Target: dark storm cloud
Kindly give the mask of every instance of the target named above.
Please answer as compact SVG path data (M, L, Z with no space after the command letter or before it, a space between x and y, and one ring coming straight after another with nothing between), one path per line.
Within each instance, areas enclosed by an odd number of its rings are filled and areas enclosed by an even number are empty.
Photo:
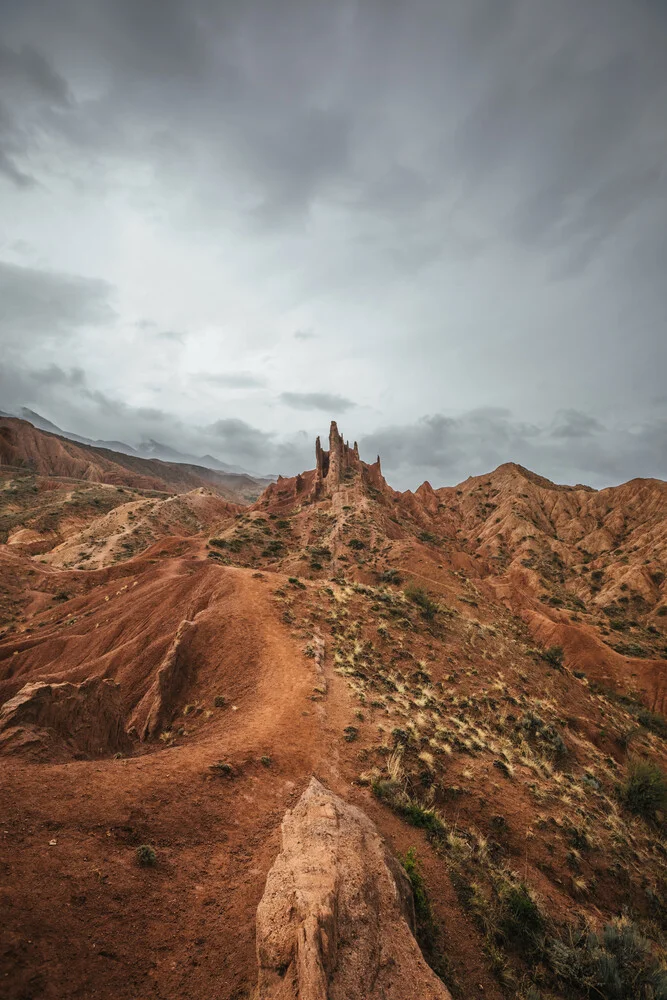
M658 413L636 425L607 425L583 412L562 411L541 424L522 421L506 408L481 408L453 417L435 413L409 424L382 427L360 438L361 458L371 460L379 453L387 482L396 489L414 488L426 479L434 486L453 485L472 475L481 475L506 462L516 462L555 481L572 484L583 483L598 488L637 477L667 477L667 417ZM90 437L120 439L132 445L157 435L164 444L190 454L209 454L259 472L291 475L313 467L315 431L286 434L265 431L239 418L226 417L204 426L188 425L171 413L155 407L133 406L91 387L85 374L80 368L64 369L55 365L30 371L7 367L0 368L0 409L17 413L26 402L44 417L73 432Z
M53 68L47 61L43 54L31 46L23 45L15 50L0 42L0 83L6 91L13 89L24 91L30 98L40 98L52 105L63 105L68 103L69 91L67 83Z
M604 430L600 422L590 415L574 410L566 410L557 414L555 418L555 425L550 434L556 438L580 438L589 437L593 434Z
M96 435L111 436L160 424L180 444L193 427L245 463L294 472L308 451L303 439L271 433L275 419L315 424L318 413L336 414L357 407L357 438L374 412L391 428L365 437L405 486L427 475L443 482L514 459L556 478L611 479L664 468L663 425L650 408L663 372L667 246L667 7L651 0L436 0L354 2L163 0L0 0L0 194L40 262L84 261L78 269L109 276L119 288L100 282L0 263L0 335L12 351L15 376L3 374L6 390L37 409L43 399L66 417L95 421ZM135 324L131 372L125 345L96 352L113 318L118 307L121 332ZM238 413L211 411L213 391L195 394L196 381L234 392ZM142 374L159 360L150 386L164 389L164 409L123 402L153 400ZM34 345L68 337L72 355L35 357ZM242 329L231 352L221 349L211 330ZM167 416L175 392L184 400L182 420ZM184 377L174 358L209 374ZM416 417L441 410L443 398L457 416ZM230 296L210 292L223 272ZM254 370L260 340L267 374ZM221 272L201 273L219 252ZM84 383L66 384L77 369L89 375ZM310 392L282 391L293 384Z
M44 130L80 149L150 160L161 173L188 170L194 143L208 172L233 169L242 177L249 217L271 226L304 211L323 186L333 183L348 167L351 118L347 108L316 100L306 92L308 75L322 57L322 40L327 31L335 34L340 15L291 2L280 7L260 1L244 9L231 4L216 8L205 2L187 4L179 0L140 3L72 0L60 4L34 3L38 16L29 27L43 46L50 46L63 61L82 65L101 91L91 99L71 101L66 113L34 116ZM7 19L9 32L20 36L25 30L25 14L18 9ZM22 138L24 151L39 148L44 136L36 131ZM54 87L49 100L64 104L67 89ZM9 50L12 65L21 59L21 50ZM84 48L85 55L71 50L74 39ZM24 109L20 96L14 101L17 112ZM35 52L43 64L44 78L49 74L44 58ZM282 40L284 52L275 46Z
M263 460L270 449L270 444L276 435L260 430L237 418L223 418L207 426L204 430L216 439L218 446L225 453L235 457L243 455L250 463Z
M17 164L16 160L30 151L35 146L34 127L37 120L46 116L54 109L66 107L69 100L69 90L66 82L51 66L42 53L28 45L22 45L14 49L0 42L0 91L5 99L0 104L0 172L18 188L29 188L35 185L35 179Z
M5 149L0 148L0 173L20 188L29 188L35 185L34 179L27 174L21 171L15 164ZM13 144L9 141L7 137L2 135L2 124L1 120L2 110L0 107L0 143L11 148Z
M0 334L5 345L22 348L37 340L72 336L76 329L88 325L105 325L114 321L115 315L110 303L113 293L112 287L104 281L30 268L0 261Z
M84 389L86 384L86 379L84 371L80 368L76 367L66 370L53 363L45 368L32 371L30 375L35 384L40 387L55 386L62 386L75 389Z
M412 424L386 427L362 438L359 443L362 457L381 454L383 470L389 482L402 489L427 478L434 485L452 485L472 475L481 475L506 462L515 462L559 482L583 482L596 488L637 477L667 477L667 418L657 416L635 427L607 427L585 414L573 412L557 415L553 423L566 433L555 433L550 425L527 424L519 420L508 410L472 410L456 418L449 418L439 414L424 417Z
M353 402L340 395L318 392L299 393L295 392L283 392L280 396L281 401L290 407L303 410L321 410L332 414L343 413L357 405Z
M256 0L245 5L146 1L70 0L60 3L34 3L31 20L18 5L6 17L15 47L3 46L5 74L57 112L40 123L71 142L148 158L162 171L187 170L194 142L203 196L219 169L238 171L238 197L253 217L278 227L313 205L322 194L386 220L410 213L431 230L443 222L454 191L467 199L487 191L491 224L522 245L562 249L570 266L584 267L602 243L648 198L659 208L664 191L665 19L658 6L611 0L549 2L482 0L438 6L426 0L387 9L379 3L330 5ZM97 97L73 102L68 84L38 47L49 45L64 68L73 43L85 47L73 61L96 80ZM27 21L36 40L28 47L22 40ZM23 137L25 144L41 142L38 134ZM428 253L439 256L442 239Z

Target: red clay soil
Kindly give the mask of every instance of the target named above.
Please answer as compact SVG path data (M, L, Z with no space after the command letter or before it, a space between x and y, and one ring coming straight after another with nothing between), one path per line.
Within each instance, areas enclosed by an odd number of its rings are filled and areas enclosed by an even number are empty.
M78 443L57 435L37 429L27 421L14 418L0 417L0 466L23 467L44 476L66 477L89 482L108 483L144 489L181 493L201 487L209 488L230 500L243 503L256 498L265 484L247 475L223 472L198 466L127 455L107 449Z
M416 847L437 924L447 983L454 997L515 995L535 972L511 947L500 963L468 895L471 880L489 894L492 879L519 877L529 885L552 929L582 918L600 924L627 907L636 920L664 920L665 867L660 828L626 812L617 797L633 753L666 764L658 714L665 705L665 548L667 516L666 484L645 480L604 492L557 486L514 465L450 489L398 494L383 481L378 463L368 467L333 435L315 470L275 484L251 507L208 519L201 531L158 538L143 551L94 569L63 568L43 562L68 531L31 552L30 542L1 545L0 707L30 683L78 685L94 677L119 683L121 711L132 742L126 753L57 746L38 759L13 752L2 758L0 825L0 992L12 1000L91 998L123 1000L251 997L257 981L254 916L280 845L280 821L314 776L336 794L366 811L396 855ZM443 820L446 839L429 837L376 791L399 758L402 788ZM33 480L21 475L1 496L11 532L22 529L20 499ZM76 530L105 523L104 515L82 506ZM136 855L141 844L155 849L157 864L142 868Z

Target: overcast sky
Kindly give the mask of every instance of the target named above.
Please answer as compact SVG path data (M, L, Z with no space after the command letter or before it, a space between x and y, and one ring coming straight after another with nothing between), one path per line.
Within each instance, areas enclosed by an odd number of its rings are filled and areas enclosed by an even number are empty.
M369 461L379 449L388 480L398 488L450 484L513 459L559 481L605 486L640 475L667 478L667 4L658 0L119 0L0 0L0 409L27 405L70 431L134 443L148 437L264 472L290 474L313 465L313 435L326 433L332 416Z

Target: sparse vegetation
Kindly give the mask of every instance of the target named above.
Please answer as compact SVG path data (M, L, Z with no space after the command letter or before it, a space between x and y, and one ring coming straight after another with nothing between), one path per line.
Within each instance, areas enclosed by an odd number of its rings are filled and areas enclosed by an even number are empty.
M667 968L663 955L659 957L652 942L644 936L636 925L626 918L619 918L604 926L600 933L587 928L570 932L566 937L553 939L549 948L549 958L556 975L563 985L577 993L605 1000L667 1000Z
M649 820L656 820L657 814L667 812L667 779L658 765L652 761L636 759L631 762L627 779L622 788L622 799L627 808L633 812Z
M140 846L136 849L136 856L138 864L143 867L154 867L157 863L157 856L156 852L152 846L144 844Z
M554 645L544 650L541 655L544 660L553 667L557 669L563 669L564 651L562 647L557 645Z
M423 617L428 621L432 621L440 609L439 604L431 598L427 592L423 588L416 586L410 586L404 591L407 597L420 608Z

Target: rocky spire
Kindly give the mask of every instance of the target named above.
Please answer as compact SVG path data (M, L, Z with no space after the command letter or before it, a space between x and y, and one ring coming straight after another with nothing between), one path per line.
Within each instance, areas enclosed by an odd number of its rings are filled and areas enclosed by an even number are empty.
M343 438L338 429L336 421L331 421L329 436L329 450L322 450L320 438L317 437L315 447L316 454L315 489L318 494L323 490L327 493L333 492L344 480L349 471L359 471L366 470L365 474L372 472L377 480L381 479L381 474L379 466L379 456L377 466L367 466L360 460L358 442L354 442L352 447Z
M336 422L332 421L330 426L329 439L329 468L327 476L331 485L339 483L345 470L346 447L338 430Z

